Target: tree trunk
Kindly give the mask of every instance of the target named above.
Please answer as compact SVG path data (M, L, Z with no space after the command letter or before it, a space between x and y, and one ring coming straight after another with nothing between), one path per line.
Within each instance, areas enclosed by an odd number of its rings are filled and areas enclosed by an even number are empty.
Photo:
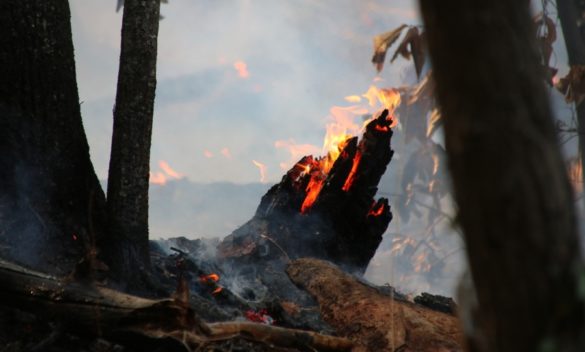
M578 280L583 277L571 190L560 151L539 63L527 1L498 0L485 2L420 0L436 85L436 93L444 121L446 145L460 224L463 230L472 274L478 297L481 329L485 337L485 345L474 347L492 351L585 351L584 307L582 296L578 295Z
M137 269L149 271L150 263L148 245L148 202L149 168L153 113L156 83L156 63L160 0L127 0L124 7L121 50L117 92L114 114L114 125L109 172L107 197L110 228L110 236L101 246L107 249L106 260L117 277L127 281L131 285Z
M579 12L578 6L575 0L557 0L557 9L563 33L564 38L569 61L569 66L581 66L585 65L585 39L584 32L585 28L580 28L578 24L580 19L578 16ZM574 103L577 115L577 126L579 145L579 152L582 164L585 165L583 161L585 157L585 104ZM585 184L585 173L580 181Z
M61 273L70 270L72 266L91 247L104 221L105 198L89 158L89 149L82 124L77 87L70 22L70 12L67 0L3 0L0 4L0 120L0 255L45 270Z

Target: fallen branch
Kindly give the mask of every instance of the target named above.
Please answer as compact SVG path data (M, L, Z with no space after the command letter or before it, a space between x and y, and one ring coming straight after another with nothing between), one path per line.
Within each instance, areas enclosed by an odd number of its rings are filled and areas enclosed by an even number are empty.
M306 258L292 261L287 268L287 272L292 281L315 297L319 303L323 319L336 329L339 334L348 338L365 350L370 351L415 351L419 352L452 351L462 351L462 334L458 320L455 316L441 312L394 297L384 295L347 274L329 262Z
M23 268L17 265L0 261L0 307L9 308L17 308L34 314L45 319L56 320L69 330L88 336L110 338L115 341L135 346L146 346L150 349L155 345L168 347L167 351L181 351L190 352L198 350L207 345L238 338L281 348L292 348L303 351L349 351L354 344L348 339L324 335L313 332L246 322L229 322L208 324L198 319L193 311L184 301L172 299L153 300L125 294L108 288L64 280Z

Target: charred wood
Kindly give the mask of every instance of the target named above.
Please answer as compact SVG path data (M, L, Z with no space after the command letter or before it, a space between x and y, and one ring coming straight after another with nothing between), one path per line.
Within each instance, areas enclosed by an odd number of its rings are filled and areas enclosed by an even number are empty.
M302 351L349 351L354 344L347 339L319 334L314 332L297 330L252 323L236 322L227 322L208 324L200 320L186 302L176 299L167 299L153 300L130 295L106 288L72 282L29 270L10 263L0 262L0 309L9 309L16 307L46 319L57 321L68 329L85 337L102 337L130 346L148 346L148 351L163 348L168 351L182 351L209 350L205 348L226 341L238 338L273 347L277 350ZM53 342L59 332L53 332L38 345L44 346Z

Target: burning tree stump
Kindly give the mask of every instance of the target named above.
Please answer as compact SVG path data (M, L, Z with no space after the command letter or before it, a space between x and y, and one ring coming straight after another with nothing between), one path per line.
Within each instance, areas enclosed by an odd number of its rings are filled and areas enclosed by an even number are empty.
M347 337L360 346L362 351L415 351L419 352L454 351L463 351L462 345L463 337L458 320L454 315L434 310L399 298L380 294L376 289L367 286L328 262L312 259L299 259L290 263L287 272L293 282L306 290L318 300L323 319L333 326L340 335Z
M362 138L359 142L356 136L339 143L337 153L330 153L321 159L306 155L288 171L279 184L274 185L263 197L254 217L227 237L218 247L220 255L225 258L251 258L257 260L262 257L266 259L309 257L323 258L360 272L364 271L373 256L392 217L387 198L375 199L378 184L393 154L390 146L393 120L387 109L367 124Z

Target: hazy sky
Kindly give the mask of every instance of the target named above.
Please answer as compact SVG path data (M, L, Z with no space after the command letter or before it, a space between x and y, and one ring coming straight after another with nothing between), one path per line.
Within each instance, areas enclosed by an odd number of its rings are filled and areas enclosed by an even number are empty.
M238 183L258 182L261 175L252 160L266 164L266 182L277 182L284 172L279 165L293 160L285 148L275 148L275 141L284 141L314 145L313 150L320 150L332 106L351 106L343 97L364 93L377 75L371 63L373 36L403 24L419 24L415 1L409 0L171 0L160 9L165 18L160 23L158 59L158 80L150 167L155 174L163 171L159 164L163 159L176 171L196 182L228 181ZM90 146L92 160L100 179L106 179L111 139L112 115L117 77L122 13L115 13L116 1L70 0L79 90L84 123ZM388 235L370 266L367 276L376 283L395 282L390 247L392 236ZM376 85L389 87L415 83L412 63L399 58L394 64L386 66ZM380 187L385 193L399 188L401 157L406 148L405 144L394 143L396 154ZM397 217L389 226L388 233L415 233L424 230L426 222L402 224ZM552 65L561 66L561 74L566 72L562 33L558 33ZM570 111L557 94L554 107L558 115L570 115ZM446 292L455 279L455 274L441 283L446 289L433 287L434 292ZM446 237L449 252L460 247L456 236ZM410 287L424 287L421 283L411 282ZM449 224L439 231L452 232ZM460 266L461 259L454 258L454 265ZM165 227L157 235L164 234ZM241 211L253 212L252 208Z
M342 100L345 96L364 93L377 75L370 62L373 36L404 23L413 24L418 22L412 1L299 0L293 1L258 0L217 1L172 0L161 8L164 19L160 24L158 59L158 80L151 159L153 172L161 171L158 162L164 159L173 168L195 182L228 181L242 183L259 181L260 174L252 159L267 165L267 180L276 181L283 175L279 163L291 161L290 153L285 148L274 148L277 140L292 140L298 144L311 144L321 147L330 108L335 105L343 106L352 105ZM79 89L84 122L90 145L92 158L99 178L106 179L111 138L112 115L118 67L121 21L121 13L115 13L115 1L71 0L72 21ZM399 59L397 64L386 67L378 86L392 86L413 78L409 63Z

